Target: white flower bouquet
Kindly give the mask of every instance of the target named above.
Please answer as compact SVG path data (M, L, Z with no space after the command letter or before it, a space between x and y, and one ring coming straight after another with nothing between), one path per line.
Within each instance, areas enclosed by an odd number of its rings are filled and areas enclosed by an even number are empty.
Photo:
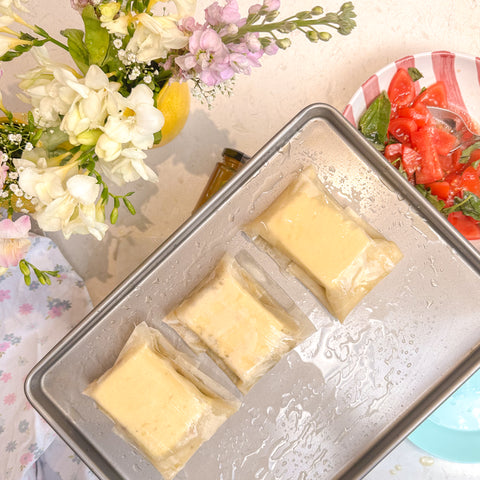
M251 6L246 16L242 16L236 0L228 0L221 6L217 1L205 9L203 24L194 19L196 0L71 0L72 7L81 13L84 29L63 29L63 39L54 38L41 27L27 23L22 17L25 7L21 0L0 0L0 60L3 66L26 52L33 54L37 66L19 75L22 99L30 105L28 113L17 119L6 107L0 95L0 108L5 116L0 124L0 219L0 263L0 274L10 267L19 266L28 285L33 272L40 283L49 285L56 272L40 271L24 258L30 244L28 237L32 217L43 231L61 231L67 239L73 234L90 234L102 241L109 224L116 223L121 206L134 215L135 209L130 199L133 192L123 195L114 194L111 187L139 180L156 181L156 173L145 163L146 151L161 141L165 118L156 101L164 86L171 82L190 82L194 96L211 103L217 92L230 92L232 79L239 74L250 74L253 67L259 67L262 55L271 55L291 44L288 34L299 30L310 42L328 41L332 36L328 29L347 36L355 26L353 5L347 1L334 13L326 13L319 6L278 21L280 0L267 0ZM57 63L49 55L48 43L68 51L70 64Z

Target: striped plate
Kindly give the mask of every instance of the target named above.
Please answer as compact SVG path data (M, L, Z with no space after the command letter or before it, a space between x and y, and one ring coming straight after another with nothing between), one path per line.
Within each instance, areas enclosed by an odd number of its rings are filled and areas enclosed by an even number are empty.
M386 66L370 77L355 93L343 113L346 118L357 127L359 119L369 105L383 90L387 90L390 82L397 69L415 67L424 75L416 84L418 90L441 80L446 84L449 104L457 109L466 111L475 122L480 122L480 58L446 51L421 53L405 57Z

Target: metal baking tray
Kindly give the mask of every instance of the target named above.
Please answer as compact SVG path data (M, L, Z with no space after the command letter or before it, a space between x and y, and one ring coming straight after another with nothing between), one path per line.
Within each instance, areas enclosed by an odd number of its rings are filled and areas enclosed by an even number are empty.
M26 381L26 393L33 406L101 479L161 479L160 475L140 453L112 431L113 423L95 407L94 402L81 393L87 385L111 366L134 325L144 320L152 326L162 328L162 317L186 295L212 269L225 251L241 256L246 254L270 279L272 285L307 315L317 331L274 366L245 397L241 408L197 452L178 475L177 480L231 479L240 480L360 478L480 366L480 327L479 320L480 254L430 204L391 167L334 108L321 103L305 108L255 155L246 167L204 207L192 217L66 337L33 369ZM395 269L372 290L342 324L334 320L302 284L285 271L242 232L241 227L261 213L293 179L302 166L314 163L324 184L342 205L349 206L387 238L396 242L405 256Z

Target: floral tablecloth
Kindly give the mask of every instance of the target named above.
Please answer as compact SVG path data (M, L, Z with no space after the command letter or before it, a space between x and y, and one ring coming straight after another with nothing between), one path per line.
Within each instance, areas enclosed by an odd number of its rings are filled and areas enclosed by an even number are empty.
M34 237L26 259L43 270L59 270L61 276L52 279L51 287L42 286L38 281L33 281L27 288L19 269L12 268L0 278L0 480L36 479L49 480L67 480L96 478L56 435L47 424L35 411L28 402L24 393L24 380L34 365L93 308L83 281L72 269L54 243L46 237Z

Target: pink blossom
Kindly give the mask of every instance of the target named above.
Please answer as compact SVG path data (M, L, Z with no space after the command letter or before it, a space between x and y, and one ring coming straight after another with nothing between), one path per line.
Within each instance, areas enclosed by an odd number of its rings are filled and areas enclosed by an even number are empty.
M259 50L256 52L251 52L248 47L246 43L240 43L238 44L231 44L228 46L231 52L230 55L230 61L232 69L237 73L245 74L249 75L251 72L251 67L257 67L262 66L258 60L263 54L263 50Z
M34 458L33 454L31 452L27 452L21 455L20 460L21 465L28 465Z
M12 376L11 373L4 372L0 377L0 380L6 383L10 380L11 380Z
M202 28L202 26L197 22L196 22L195 18L190 16L191 17L186 17L181 20L179 24L179 28L182 32L186 32L191 33Z
M6 405L11 405L15 402L16 398L16 394L14 393L12 393L5 396L3 402Z
M15 221L8 219L0 220L0 267L9 267L18 265L19 261L24 257L30 246L30 241L28 238L28 233L31 227L30 217L23 215Z
M262 5L258 4L254 4L256 5L253 5L249 8L248 13L251 15L258 14L262 7Z
M213 26L225 24L229 24L233 23L235 24L241 20L241 17L237 0L228 0L225 6L221 8L217 1L205 9L205 18L207 23Z
M92 4L94 3L89 0L70 0L72 8L78 11L82 11L88 4Z
M279 48L274 41L271 41L269 45L264 48L264 50L265 54L270 55L274 55L278 52Z
M31 313L33 311L33 307L32 305L28 303L23 303L25 304L20 305L19 309L19 313L23 315L27 315Z
M191 70L198 74L201 81L210 86L216 85L232 77L234 72L230 65L229 52L218 33L207 27L206 29L196 30L189 39L189 53L175 59L176 64L186 73Z
M0 352L6 352L11 345L7 342L1 342L0 345Z
M279 9L280 7L280 0L264 0L264 6L268 12L274 11Z

